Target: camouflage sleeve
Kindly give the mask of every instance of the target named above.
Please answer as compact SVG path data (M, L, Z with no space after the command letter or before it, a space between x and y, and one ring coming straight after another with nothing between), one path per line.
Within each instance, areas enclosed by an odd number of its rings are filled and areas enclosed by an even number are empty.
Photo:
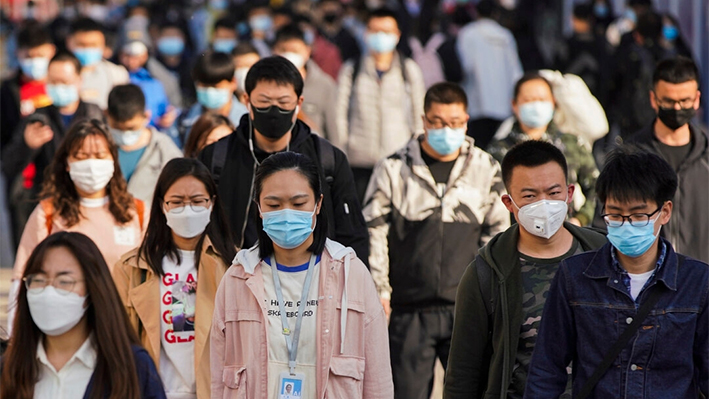
M392 289L389 280L388 238L392 196L391 181L386 165L387 159L382 159L375 167L368 186L365 196L363 212L370 236L370 249L369 262L371 274L380 297L389 301Z
M486 150L497 162L501 164L504 157L511 147L507 140L493 140L488 146Z
M593 155L581 141L583 139L577 138L573 144L567 147L569 153L566 158L574 158L569 163L571 167L572 162L576 168L577 184L585 197L585 202L578 211L572 212L571 216L577 218L583 226L587 226L593 221L596 204L596 197L595 186L599 173Z

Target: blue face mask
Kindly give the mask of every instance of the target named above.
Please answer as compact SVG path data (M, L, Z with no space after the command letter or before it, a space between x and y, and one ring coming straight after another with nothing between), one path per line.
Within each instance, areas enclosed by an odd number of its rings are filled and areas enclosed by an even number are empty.
M237 44L237 39L215 39L212 44L213 50L216 52L220 52L230 54Z
M82 66L90 66L95 64L99 62L103 57L103 50L100 48L81 48L74 51L74 54L80 62Z
M608 16L609 11L608 6L604 3L596 3L594 6L594 13L596 17L600 18L604 18Z
M465 140L466 135L465 132L465 128L453 129L449 127L445 127L440 129L428 129L426 138L429 145L439 154L445 156L453 153L459 149Z
M46 84L46 90L48 95L52 100L54 106L58 107L62 107L67 106L79 100L79 95L78 91L76 87L71 85L60 85Z
M393 51L398 43L399 38L396 34L392 33L380 32L375 33L369 33L365 36L367 47L370 51L377 53L387 53Z
M312 30L305 30L304 33L304 39L305 43L309 46L311 46L314 44L315 38L315 32Z
M178 37L164 37L159 39L157 43L157 51L166 56L173 56L181 54L184 52L185 45L184 40Z
M110 131L114 140L119 147L130 146L136 144L139 140L143 132L143 129L133 130L122 130L111 128L109 128Z
M263 15L258 15L253 17L249 19L249 24L250 28L254 31L265 32L269 31L272 27L273 22L271 17L267 15L261 14Z
M665 39L669 41L673 41L677 39L679 35L679 31L677 27L670 25L666 25L664 26L663 27L663 35Z
M658 219L650 220L646 226L640 227L633 226L627 221L618 227L608 226L608 232L607 237L610 243L619 251L623 254L630 257L638 257L645 253L650 248L657 238L659 234L654 234L654 222Z
M220 109L229 101L231 94L229 90L220 88L210 87L199 87L196 89L197 95L197 101L203 106L208 109L213 110Z
M552 102L546 101L536 101L525 103L519 106L519 120L526 126L533 128L539 128L548 125L552 120L554 112L554 106Z
M49 59L42 57L34 57L20 60L20 67L23 74L32 80L42 80L47 76L47 72L49 63Z
M317 204L315 209L311 212L288 209L261 213L263 220L263 230L276 245L284 249L293 249L303 244L313 232L314 228L313 217L317 209Z
M637 16L635 12L632 8L627 8L625 12L625 18L629 20L634 24L638 23L637 22Z

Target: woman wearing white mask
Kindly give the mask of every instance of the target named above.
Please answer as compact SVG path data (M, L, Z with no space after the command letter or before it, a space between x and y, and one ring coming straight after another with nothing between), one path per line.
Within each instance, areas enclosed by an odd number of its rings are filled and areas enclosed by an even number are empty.
M148 224L144 240L140 246L124 255L114 268L113 277L132 325L137 332L143 345L157 364L169 399L187 399L206 398L210 397L210 364L208 340L217 286L236 253L224 212L218 199L216 187L207 168L196 159L179 158L169 161L162 171L157 183L151 209L152 216Z
M352 250L326 238L327 220L321 209L323 199L318 166L304 155L291 152L272 154L256 170L253 198L260 215L257 220L259 244L250 249L240 251L224 277L217 291L211 336L211 366L212 398L282 399L291 394L304 398L393 398L393 386L390 362L386 317L369 272Z
M501 163L505 155L514 145L527 140L539 140L551 143L561 150L568 162L569 183L578 186L581 190L576 190L573 201L570 207L570 222L580 226L589 225L593 220L595 209L595 182L599 172L589 147L583 139L573 135L560 132L553 122L555 103L550 83L537 73L526 73L515 85L512 106L515 117L515 121L509 134L504 138L491 142L486 150Z
M154 364L144 349L139 346L137 338L131 329L101 252L87 236L73 232L61 232L48 237L35 248L28 261L19 295L15 332L3 360L2 375L0 381L0 397L18 399L44 398L89 399L164 399L165 395Z
M127 191L127 186L118 163L117 148L106 126L97 120L86 120L75 123L66 134L46 172L47 176L40 196L41 200L30 216L22 235L16 255L10 298L15 297L28 258L38 243L51 234L62 231L81 232L93 240L101 251L107 264L112 266L120 259L121 255L139 244L143 235L143 220L147 220L147 210L142 202L133 198ZM11 301L9 318L11 322L15 301Z

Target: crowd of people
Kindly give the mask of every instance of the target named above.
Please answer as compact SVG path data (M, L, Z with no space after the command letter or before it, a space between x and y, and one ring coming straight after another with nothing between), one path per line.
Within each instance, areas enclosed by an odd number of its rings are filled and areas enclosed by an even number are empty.
M31 1L13 23L17 71L0 85L0 192L10 223L2 240L15 248L8 311L9 344L0 362L0 398L374 398L429 399L437 360L445 366L444 398L709 397L709 137L694 118L701 104L700 73L674 16L654 11L651 0L632 0L619 18L608 0L579 1L573 8L571 37L534 40L545 27L531 16L554 10L498 0L308 1L132 1L81 0L60 8Z

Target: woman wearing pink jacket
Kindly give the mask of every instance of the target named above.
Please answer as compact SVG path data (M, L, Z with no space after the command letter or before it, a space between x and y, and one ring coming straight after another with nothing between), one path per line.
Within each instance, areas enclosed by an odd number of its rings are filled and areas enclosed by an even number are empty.
M222 280L217 292L211 336L211 360L212 398L266 399L303 398L394 398L391 372L386 318L369 272L352 250L326 238L327 226L325 212L321 212L322 196L318 166L306 156L289 151L269 156L258 168L253 186L254 204L258 213L259 244L250 249L240 251Z

